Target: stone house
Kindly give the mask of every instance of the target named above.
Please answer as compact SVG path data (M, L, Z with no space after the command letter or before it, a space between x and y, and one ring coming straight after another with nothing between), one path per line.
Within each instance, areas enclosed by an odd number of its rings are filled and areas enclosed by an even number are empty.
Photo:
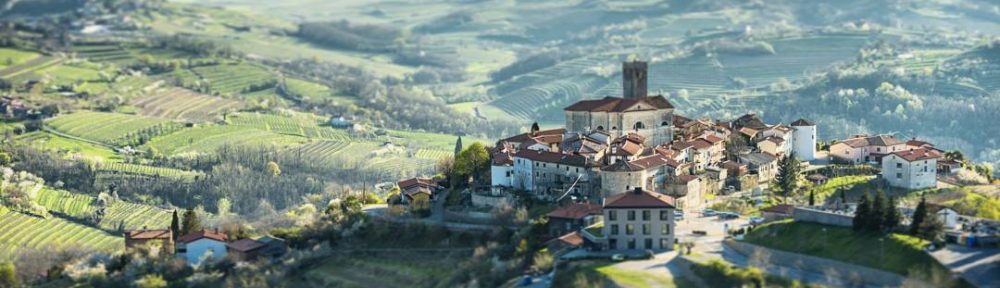
M560 207L547 214L549 231L549 236L554 237L577 231L585 227L600 221L602 216L602 208L600 205L591 203L572 203L568 205Z
M163 247L167 251L173 251L174 249L173 232L169 229L144 229L136 230L126 231L125 236L125 246L127 251L142 246L150 247L155 246Z
M601 229L606 241L602 247L612 250L672 250L675 237L674 200L669 196L636 188L636 189L604 198L604 224Z

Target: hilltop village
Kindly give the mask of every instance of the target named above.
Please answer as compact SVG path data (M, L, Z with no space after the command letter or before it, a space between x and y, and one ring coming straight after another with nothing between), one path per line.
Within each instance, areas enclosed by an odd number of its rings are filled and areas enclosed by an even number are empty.
M528 132L498 140L489 148L489 175L471 176L467 186L461 193L467 210L481 210L527 203L547 203L548 251L563 260L593 257L655 259L662 253L679 250L682 255L698 245L738 250L747 257L765 248L725 239L749 237L766 243L783 240L771 236L774 232L751 232L777 229L783 225L817 225L850 228L856 231L902 231L926 237L940 247L948 243L987 248L997 246L998 222L960 214L948 208L936 206L929 211L920 192L954 184L938 182L938 178L952 182L964 168L958 153L940 150L931 143L914 138L905 140L887 134L863 135L827 142L819 141L817 123L803 118L787 123L767 123L752 113L727 121L681 116L667 97L647 93L647 62L623 62L623 96L580 101L565 107L565 127L542 129L536 124ZM422 207L444 205L445 184L426 177L399 181L400 198L389 202ZM867 283L887 284L902 278L885 276ZM459 219L457 211L434 212L452 219ZM941 223L942 228L925 228L921 222ZM847 274L857 266L832 268ZM901 204L898 199L921 199ZM458 144L456 157L463 148Z

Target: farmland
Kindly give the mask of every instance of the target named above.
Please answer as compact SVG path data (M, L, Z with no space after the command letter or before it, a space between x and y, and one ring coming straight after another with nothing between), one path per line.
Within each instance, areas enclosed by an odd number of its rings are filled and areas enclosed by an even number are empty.
M196 67L190 70L195 74L208 83L211 91L218 94L223 95L235 96L242 95L257 91L272 89L276 83L276 76L261 66L248 64L221 64L219 65Z
M332 128L320 126L323 119L314 115L299 113L288 115L281 115L257 113L235 113L228 116L226 120L233 126L237 126L250 127L258 129L282 134L293 135L311 138L317 138L336 139L343 140L347 137L342 130L336 130Z
M121 161L122 157L113 150L105 146L62 136L44 131L38 131L19 135L16 139L27 143L38 148L57 151L66 154L67 158L82 159L92 162L108 162Z
M182 125L166 120L115 113L95 112L86 111L63 115L47 122L46 124L59 132L107 144L121 146L137 144L153 136L164 134L178 129Z
M98 224L99 228L110 231L118 231L121 227L126 230L137 229L144 227L167 227L171 219L170 215L171 211L147 205L131 203L119 200L112 200L109 204L106 214ZM36 201L51 212L82 220L91 217L97 209L97 202L96 197L67 191L48 188L39 190Z
M176 132L155 138L143 147L155 149L164 155L211 153L224 145L257 147L262 146L287 147L305 142L306 138L276 133L252 128L229 125L207 125L191 128L186 128Z
M102 251L110 252L119 250L123 245L123 239L101 230L53 217L47 218L42 218L10 211L0 213L0 259L10 259L17 256L19 252L31 249L43 249L49 251L57 251L61 249L76 249ZM0 211L5 211L1 207Z
M130 104L139 107L142 115L152 117L175 120L182 120L194 122L208 122L217 120L217 117L229 110L237 110L243 106L242 102L236 100L212 96L205 95L183 88L169 88L157 92L150 96L136 99Z
M200 173L170 168L117 162L110 162L108 163L98 163L96 168L100 172L122 173L136 175L177 178L182 179L192 179L202 174Z

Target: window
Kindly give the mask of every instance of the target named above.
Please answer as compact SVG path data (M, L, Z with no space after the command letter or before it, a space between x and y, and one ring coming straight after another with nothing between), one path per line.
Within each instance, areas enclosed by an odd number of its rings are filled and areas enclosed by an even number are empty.
M644 241L645 246L644 244L645 249L653 249L652 239L648 238L647 237Z
M643 123L641 122L636 122L634 125L634 129L638 130L639 129L643 129L645 128Z
M627 220L632 221L634 221L636 217L635 216L635 211L633 210L631 210L627 212Z
M881 152L881 148L879 146L877 149L877 152Z
M626 235L633 235L634 233L634 225L632 224L626 224L625 228L626 230Z
M612 224L610 227L610 234L613 235L618 235L619 233L619 226L616 224Z
M669 235L670 233L670 229L669 224L665 223L662 223L660 228L661 234L662 235Z
M660 245L659 249L669 249L670 245L670 244L667 239L661 238L660 241L659 245Z
M609 210L608 216L609 220L610 221L616 221L617 219L617 211L615 210Z
M649 221L650 219L650 211L648 210L643 210L642 213L642 220L645 221Z
M896 177L897 179L901 179L902 177L902 173L896 173Z
M896 168L902 168L902 163L896 163Z
M610 239L609 242L609 248L613 250L614 250L618 249L617 244L617 239Z
M669 219L669 212L666 210L661 210L659 214L661 222L662 221L670 220Z
M627 246L628 244L628 249L635 249L636 244L635 239L628 239Z
M650 224L642 224L642 234L645 235L650 235L651 233Z
M669 125L667 121L663 121L662 123L661 121L661 126L667 126Z

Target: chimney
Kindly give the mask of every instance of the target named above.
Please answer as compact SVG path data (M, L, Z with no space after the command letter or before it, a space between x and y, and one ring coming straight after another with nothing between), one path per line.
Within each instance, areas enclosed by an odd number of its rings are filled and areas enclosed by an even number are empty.
M647 68L648 66L646 62L637 61L623 62L623 98L641 98L647 96Z

